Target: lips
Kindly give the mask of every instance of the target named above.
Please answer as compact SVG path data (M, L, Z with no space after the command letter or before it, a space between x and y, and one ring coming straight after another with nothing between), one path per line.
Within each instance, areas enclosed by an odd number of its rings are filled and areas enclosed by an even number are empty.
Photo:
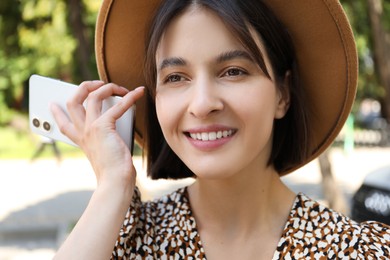
M192 128L184 132L190 144L197 149L204 152L210 152L219 149L224 146L231 141L234 137L238 130L237 129L220 125L211 125L213 126L200 127L196 128Z
M229 130L212 131L208 132L197 132L189 133L190 138L201 141L214 141L220 139L226 138L233 135L234 131L234 130L231 129Z

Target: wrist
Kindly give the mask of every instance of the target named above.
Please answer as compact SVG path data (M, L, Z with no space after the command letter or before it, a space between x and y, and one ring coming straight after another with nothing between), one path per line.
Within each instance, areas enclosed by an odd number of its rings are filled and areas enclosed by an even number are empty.
M101 182L98 186L94 193L94 196L98 197L99 201L105 202L109 203L112 207L116 207L116 210L121 210L126 211L130 205L133 195L135 187L135 182L128 181L126 182L123 181L118 183L112 182Z
M105 171L103 170L97 174L97 189L108 192L120 193L126 195L132 195L135 186L136 178L136 171L134 167L121 167L120 169L110 168ZM125 168L125 170L122 169Z

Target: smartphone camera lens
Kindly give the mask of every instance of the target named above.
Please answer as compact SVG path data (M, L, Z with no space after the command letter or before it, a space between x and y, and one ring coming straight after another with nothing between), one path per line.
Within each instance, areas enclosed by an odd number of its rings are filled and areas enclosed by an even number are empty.
M37 128L40 126L40 122L39 119L35 118L32 120L32 122L33 126Z
M51 126L50 123L49 123L45 121L43 124L43 129L47 131L50 131L51 130Z

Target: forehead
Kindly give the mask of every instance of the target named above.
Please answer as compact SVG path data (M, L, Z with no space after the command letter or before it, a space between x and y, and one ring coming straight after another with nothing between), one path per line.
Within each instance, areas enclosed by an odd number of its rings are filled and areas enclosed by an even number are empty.
M161 55L167 55L174 52L177 53L183 52L187 54L192 51L210 51L210 49L214 49L215 51L222 50L229 48L240 49L244 49L237 36L233 34L224 21L215 13L205 8L195 7L188 9L171 21L165 30L159 42L157 53L157 57Z
M229 52L238 50L247 52L248 56L259 65L266 74L272 71L267 53L260 36L251 26L247 25L249 32L245 35L237 33L237 26L230 24L229 18L224 19L215 12L205 7L194 6L189 8L171 21L165 29L160 39L156 52L156 62L159 63L163 60L172 56L187 57L190 59L198 59L212 54L216 56L224 52ZM255 50L249 47L251 40L255 45Z

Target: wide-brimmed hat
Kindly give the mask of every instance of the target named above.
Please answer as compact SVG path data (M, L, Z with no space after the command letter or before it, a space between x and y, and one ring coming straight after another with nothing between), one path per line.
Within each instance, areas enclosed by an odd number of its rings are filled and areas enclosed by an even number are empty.
M275 0L263 0L287 28L291 35L296 52L299 74L307 101L308 122L311 139L309 157L290 171L300 167L315 158L329 146L334 140L343 126L350 112L355 97L358 72L358 62L356 48L351 27L339 1L335 0L301 0L297 1ZM143 71L145 35L147 27L161 0L104 0L98 16L96 30L95 47L98 71L101 79L107 82L113 82L122 86L132 89L145 84ZM135 139L142 147L145 131L145 109L144 104L141 100L137 105L135 133Z

